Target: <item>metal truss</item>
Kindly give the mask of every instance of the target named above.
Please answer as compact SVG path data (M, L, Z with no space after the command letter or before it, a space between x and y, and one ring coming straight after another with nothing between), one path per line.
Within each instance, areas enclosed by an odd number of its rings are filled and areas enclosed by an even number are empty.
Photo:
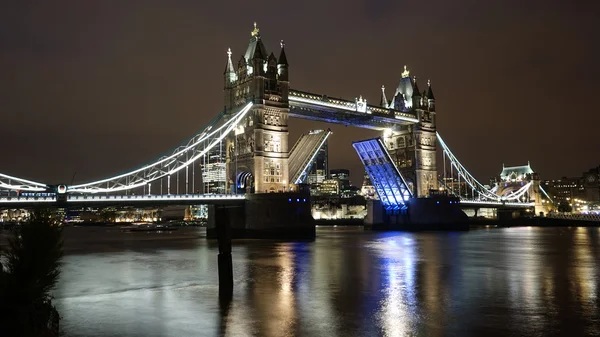
M68 188L68 192L83 193L95 193L114 192L128 190L143 186L161 178L168 177L186 167L208 152L212 148L220 143L229 133L233 131L250 110L253 104L249 103L245 107L235 114L227 119L222 113L200 132L191 138L187 143L176 148L170 155L161 157L155 162L149 164L143 167L120 175L105 179L88 183L70 186Z
M391 158L381 139L377 138L353 143L353 146L357 152L373 183L380 199L387 210L399 210L407 203L412 194L405 180Z
M449 159L451 166L455 168L459 176L463 178L465 183L468 185L478 194L479 198L482 198L495 201L500 201L501 197L496 194L488 189L475 179L458 160L454 155L446 144L441 137L439 133L436 132L437 139L442 148L444 153L444 157Z
M456 171L459 177L459 187L461 177L465 183L471 188L473 197L477 193L478 200L487 200L495 202L515 202L520 203L519 199L529 192L533 183L529 182L516 191L512 192L505 196L497 195L498 185L494 186L492 189L488 189L473 177L454 155L438 133L435 133L444 153L444 160L449 159L451 165ZM453 194L458 196L462 199L466 200L461 194L454 191L452 187L447 185L446 182L440 179L440 183Z
M38 192L45 191L50 187L45 184L32 181L10 176L0 173L0 189L16 190Z
M306 181L307 176L318 153L332 133L331 130L320 130L320 132L313 134L303 135L301 139L296 143L290 152L290 161L289 163L291 182L295 184L299 184Z

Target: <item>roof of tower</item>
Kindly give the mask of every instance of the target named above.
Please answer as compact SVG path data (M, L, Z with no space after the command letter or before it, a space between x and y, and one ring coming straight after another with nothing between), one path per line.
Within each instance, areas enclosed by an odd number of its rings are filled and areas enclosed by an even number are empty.
M431 86L431 82L432 81L428 80L428 85L427 96L425 96L429 99L435 99Z
M278 64L283 65L288 65L288 63L285 51L285 44L283 40L282 39L280 44L281 46L281 50L280 55L278 60Z
M415 75L413 78L413 96L416 97L420 97L421 95L417 83L417 79Z
M247 62L255 58L263 59L266 57L267 53L266 49L263 44L260 35L259 30L257 27L256 23L254 23L254 29L251 33L251 38L247 49L245 54L245 58Z
M405 64L403 73L396 90L396 93L401 93L404 95L405 99L411 99L413 95L413 84L412 80L409 75L410 75L410 73Z
M524 178L527 174L533 174L534 172L530 166L529 162L527 165L510 167L503 167L503 169L501 173L500 174L501 180L505 180L511 177L514 179L520 180Z
M269 55L268 60L268 61L270 64L273 60L276 64L277 60L273 52Z

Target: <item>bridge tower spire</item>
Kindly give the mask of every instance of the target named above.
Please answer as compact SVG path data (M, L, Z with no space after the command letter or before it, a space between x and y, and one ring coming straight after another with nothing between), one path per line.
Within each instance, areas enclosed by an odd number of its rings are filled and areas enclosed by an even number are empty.
M278 74L280 82L281 81L288 81L288 69L289 65L287 59L285 51L285 44L283 40L282 39L280 43L281 49L277 65L278 69Z
M428 80L428 87L426 97L427 97L428 107L429 111L435 111L435 99L431 85L431 80Z
M225 88L230 88L237 79L237 76L234 69L231 57L232 55L231 49L229 48L227 52L228 58L226 66L224 73L225 81Z
M385 92L385 86L382 85L381 89L382 91L381 97L380 104L383 108L388 108L388 103L389 105Z
M245 54L238 63L237 80L225 92L225 105L226 115L234 113L249 102L255 103L247 116L227 139L227 169L228 191L235 193L256 193L275 192L287 190L289 185L288 160L288 114L289 110L288 97L289 88L287 59L282 45L279 61L273 53L268 53L263 43L259 28L255 22Z
M415 76L413 76L413 94L412 96L413 102L412 104L414 108L421 108L422 104L422 99L421 94L419 91L419 89L417 83L417 77Z

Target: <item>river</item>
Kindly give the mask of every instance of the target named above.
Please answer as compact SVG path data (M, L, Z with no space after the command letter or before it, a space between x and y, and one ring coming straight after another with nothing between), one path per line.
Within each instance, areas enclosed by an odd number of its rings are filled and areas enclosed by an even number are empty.
M217 242L206 240L203 228L193 228L165 233L123 233L111 228L80 228L65 229L65 254L60 280L54 294L57 307L62 316L61 329L65 336L419 336L585 336L600 335L600 316L598 294L600 283L600 231L596 228L533 228L483 229L457 233L427 233L371 232L358 227L318 228L316 241L300 243L254 240L235 240L233 251L234 277L234 294L232 303L220 305L218 299Z

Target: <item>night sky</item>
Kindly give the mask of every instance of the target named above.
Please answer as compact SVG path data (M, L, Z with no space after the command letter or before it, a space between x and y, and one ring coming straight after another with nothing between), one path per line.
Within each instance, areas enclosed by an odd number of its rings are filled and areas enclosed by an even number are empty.
M77 1L1 1L0 6L0 107L2 128L0 134L0 172L47 183L70 183L75 171L75 182L83 182L136 168L172 149L197 131L223 108L223 74L228 46L232 49L235 62L246 49L254 20L258 23L266 48L278 55L280 39L285 39L292 88L350 99L362 94L370 103L379 103L381 85L385 85L390 99L405 64L418 79L422 90L429 77L435 92L439 132L466 167L483 182L506 166L528 163L545 178L576 176L600 163L600 112L598 99L600 71L600 2L595 0L505 0L501 1L459 0L400 1L396 0L272 1L201 1L197 0ZM376 136L375 132L329 124L335 133L330 142L330 168L351 168L355 185L361 183L363 170L350 141ZM327 125L295 119L290 124L292 142L302 132Z

